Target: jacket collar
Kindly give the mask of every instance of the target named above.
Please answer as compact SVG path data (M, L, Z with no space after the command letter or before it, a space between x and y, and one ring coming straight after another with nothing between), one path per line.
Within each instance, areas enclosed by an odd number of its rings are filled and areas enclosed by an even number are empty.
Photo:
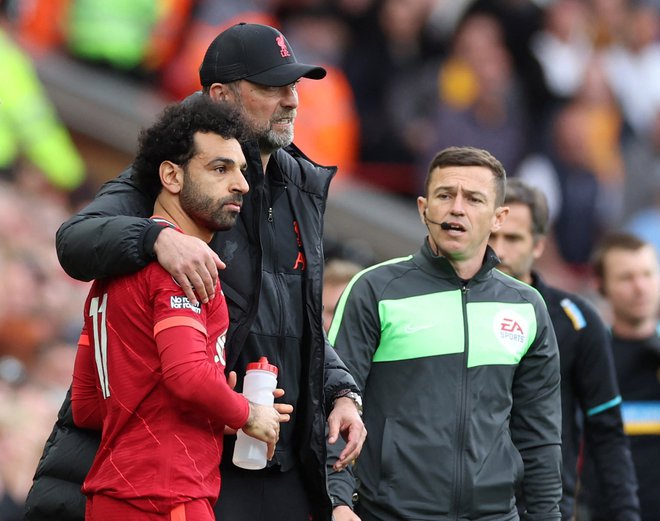
M427 237L419 252L414 255L414 260L423 270L440 277L460 282L460 278L447 258L440 255L436 255L431 248ZM482 265L477 273L468 283L472 281L482 281L492 277L492 271L500 262L493 249L489 245L487 247Z
M532 287L536 288L542 295L548 288L548 286L538 272L532 271L531 275L532 279Z

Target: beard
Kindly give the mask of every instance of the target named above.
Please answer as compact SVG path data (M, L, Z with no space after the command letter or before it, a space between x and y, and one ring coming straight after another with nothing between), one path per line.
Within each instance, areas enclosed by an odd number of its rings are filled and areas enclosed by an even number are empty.
M271 116L270 120L266 121L255 121L246 110L242 102L239 91L235 89L236 102L245 120L248 124L252 135L257 141L261 152L270 154L275 151L291 144L294 138L294 131L293 122L296 116L296 109L287 110L285 109L279 110ZM279 121L286 118L291 119L292 124L286 129L277 131L273 129L273 125Z
M254 129L255 133L261 152L271 153L278 149L283 148L291 144L294 138L294 130L292 125L287 130L275 131L272 127L272 123L283 117L290 117L281 114L273 117L271 121L268 122L267 128L261 129ZM295 110L292 117L295 118Z
M179 196L180 204L185 213L197 224L211 231L221 231L230 229L236 222L239 212L225 210L225 205L230 202L241 204L243 199L241 194L236 194L225 197L218 200L214 200L199 189L198 185L193 182L186 168L184 168L184 181L182 189Z

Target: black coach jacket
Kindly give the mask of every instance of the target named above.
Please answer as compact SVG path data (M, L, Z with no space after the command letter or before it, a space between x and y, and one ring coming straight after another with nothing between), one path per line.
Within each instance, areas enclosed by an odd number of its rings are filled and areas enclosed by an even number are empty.
M326 485L326 449L325 424L334 394L343 389L358 390L346 368L327 341L322 326L323 219L329 185L336 169L315 164L293 145L274 153L270 160L277 162L289 187L287 193L298 224L307 264L304 277L305 298L305 345L309 348L302 356L303 366L302 382L306 382L307 389L302 389L298 405L299 419L302 425L299 455L310 490L315 519L330 521L331 504ZM92 203L61 226L57 233L58 256L65 271L75 279L86 280L134 272L154 260L153 246L161 227L147 218L152 214L154 197L135 186L130 168L103 186ZM211 245L228 266L221 274L222 288L228 303L230 319L226 370L244 370L235 365L258 309L262 254L258 219L254 206L259 207L264 177L258 148L255 143L243 146L248 165L247 175L250 186L238 223L230 230L216 233ZM71 521L84 519L84 498L80 492L80 487L93 459L100 437L76 427L71 419L70 404L67 396L51 436L47 442L26 502L26 521L51 520Z

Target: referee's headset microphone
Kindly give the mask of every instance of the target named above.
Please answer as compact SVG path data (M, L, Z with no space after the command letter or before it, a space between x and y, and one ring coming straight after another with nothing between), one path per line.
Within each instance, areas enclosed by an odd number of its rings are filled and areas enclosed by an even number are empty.
M427 209L424 210L424 214L423 216L425 224L428 228L429 223L437 225L441 227L441 229L445 230L449 230L451 227L449 223L445 222L438 222L430 219L427 215Z

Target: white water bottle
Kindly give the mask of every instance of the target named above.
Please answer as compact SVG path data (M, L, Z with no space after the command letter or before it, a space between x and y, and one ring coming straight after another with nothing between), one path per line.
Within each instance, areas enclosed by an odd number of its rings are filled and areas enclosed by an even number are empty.
M273 405L274 399L273 391L276 387L278 368L270 364L266 357L261 357L259 361L248 364L243 386L243 394L250 402L261 405ZM233 465L246 469L255 470L265 468L267 461L267 443L247 435L239 428L233 454Z

